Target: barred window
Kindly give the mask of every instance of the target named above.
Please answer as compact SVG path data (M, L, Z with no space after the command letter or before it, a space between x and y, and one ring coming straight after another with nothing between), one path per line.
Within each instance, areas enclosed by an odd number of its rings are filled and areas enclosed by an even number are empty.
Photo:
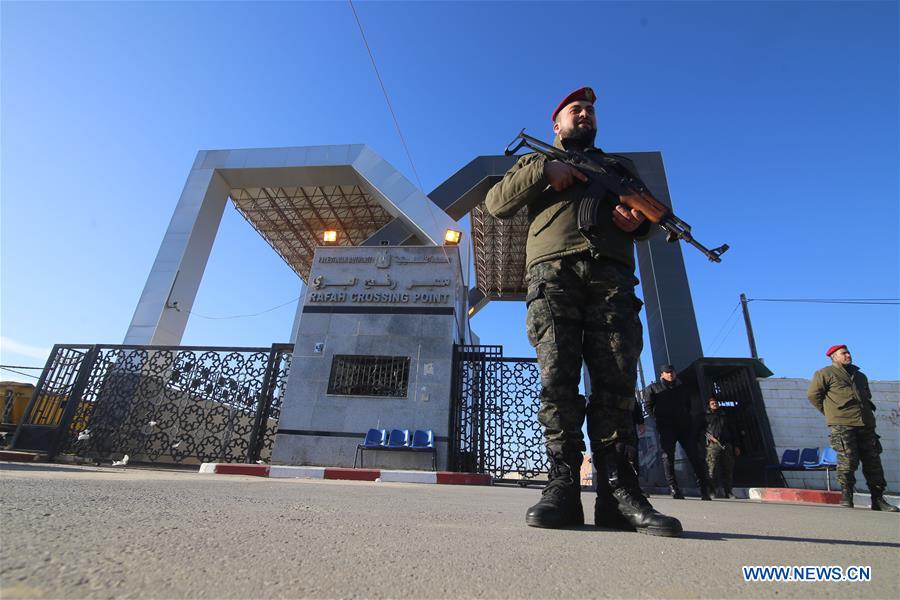
M327 393L331 395L351 395L393 397L407 397L410 357L344 355L334 355L331 370Z

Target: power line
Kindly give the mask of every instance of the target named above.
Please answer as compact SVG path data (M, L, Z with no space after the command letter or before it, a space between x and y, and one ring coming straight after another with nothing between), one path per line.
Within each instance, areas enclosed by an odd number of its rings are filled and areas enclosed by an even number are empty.
M715 354L718 349L730 336L734 330L737 325L740 321L736 319L729 330L723 338L719 342L717 346L711 351L711 355L715 355Z
M734 315L736 314L737 310L740 306L740 301L735 306L733 310L726 319L723 323L719 330L710 343L710 345L715 344L719 337L725 329ZM718 348L718 346L715 347Z
M1 369L12 372L17 374L35 379L39 379L39 377L37 376L32 375L28 373L21 372L11 368L7 367L0 367L0 369Z
M409 161L414 174L419 185L419 190L423 189L422 185L404 136L403 135L397 118L391 103L383 81L381 77L373 54L369 45L359 18L352 0L347 0L350 6L356 21L369 56L376 76L378 80L400 139Z
M204 315L191 311L185 311L189 314L201 318L213 320L222 320L252 317L258 316L275 310L296 302L302 297L298 297L281 304L259 312L250 314L243 314L227 316L210 316Z
M900 299L892 298L866 299L792 299L752 298L747 300L749 302L753 301L760 302L806 303L833 304L848 304L871 305L900 305Z
M27 366L11 365L0 365L0 368L22 369L31 370L43 370L44 367Z
M399 137L408 159L420 191L424 194L424 189L405 138L403 134L382 78L379 71L370 46L368 42L360 19L356 11L352 0L347 0L350 6L357 24L372 65L374 72L379 83ZM437 230L441 230L433 211L432 203L426 194L426 208ZM442 249L445 257L450 261L447 249L440 239L435 240Z

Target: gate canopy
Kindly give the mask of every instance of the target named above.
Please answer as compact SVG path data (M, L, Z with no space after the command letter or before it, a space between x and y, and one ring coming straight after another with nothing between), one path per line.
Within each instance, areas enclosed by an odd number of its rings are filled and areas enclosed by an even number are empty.
M327 230L339 231L337 245L356 246L367 240L380 229L392 221L394 217L367 192L358 185L318 185L311 186L244 187L234 188L229 192L235 207L296 273L305 280L308 276L315 247L322 244L322 233ZM422 243L413 235L414 243Z
M455 222L433 204L428 197L384 160L364 144L235 150L201 151L194 169L213 169L223 178L235 207L285 261L303 280L307 280L315 247L322 244L323 232L330 230L337 231L336 246L356 246L386 242L390 244L441 245L446 230L457 228ZM384 229L384 236L375 236Z

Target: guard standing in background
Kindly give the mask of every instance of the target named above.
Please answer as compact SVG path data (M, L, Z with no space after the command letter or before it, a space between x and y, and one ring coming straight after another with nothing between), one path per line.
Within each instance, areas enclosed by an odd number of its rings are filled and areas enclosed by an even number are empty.
M807 392L808 399L815 408L825 415L830 432L830 445L838 454L837 478L842 488L841 506L850 508L854 506L853 497L856 471L860 463L871 495L871 510L897 512L898 508L886 502L883 496L886 484L880 457L882 450L880 439L876 432L875 409L867 378L852 362L852 357L846 345L831 346L825 353L832 360L832 364L816 372L813 376Z
M741 432L734 418L719 406L716 396L711 396L708 400L708 411L705 416L706 420L706 459L708 474L708 478L717 498L726 498L733 497L733 474L735 459L740 456L741 452L740 442L741 438ZM722 492L719 491L719 479L721 482Z
M672 497L676 499L685 499L678 484L674 467L676 443L680 443L696 475L702 500L710 500L709 487L705 466L699 458L699 446L691 414L691 397L689 388L678 378L672 365L663 365L660 370L660 380L649 386L646 405L649 414L655 418L660 441L664 471Z

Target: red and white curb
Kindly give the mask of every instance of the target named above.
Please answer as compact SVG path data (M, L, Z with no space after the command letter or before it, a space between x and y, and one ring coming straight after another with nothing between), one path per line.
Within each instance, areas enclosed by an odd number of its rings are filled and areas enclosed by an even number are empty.
M48 458L46 454L35 452L12 451L4 450L0 450L0 461L19 462L47 462Z
M796 502L826 504L839 504L841 499L841 492L835 491L814 490L790 488L749 488L749 498L753 500L777 502Z
M465 485L491 485L491 475L483 474L447 472L341 468L337 467L293 466L277 466L249 464L219 463L203 463L198 472L202 474L219 474L242 475L276 478L299 478L345 480L438 484Z

